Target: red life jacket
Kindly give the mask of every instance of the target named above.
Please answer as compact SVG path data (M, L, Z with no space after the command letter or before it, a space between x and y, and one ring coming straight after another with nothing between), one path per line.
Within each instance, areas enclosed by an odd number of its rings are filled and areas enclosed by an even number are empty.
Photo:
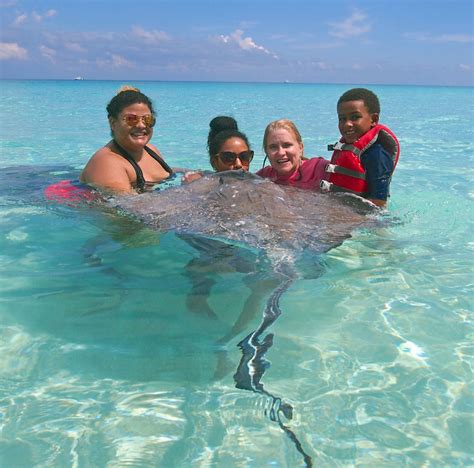
M363 196L368 190L365 171L361 163L361 155L376 142L382 145L385 150L391 155L394 165L394 170L399 158L400 148L398 140L391 130L383 125L377 124L362 136L355 142L351 144L344 143L343 139L333 145L328 145L328 150L334 150L331 160L331 163L326 165L326 173L329 173L327 180L321 182L321 190L326 192L329 191L348 191Z

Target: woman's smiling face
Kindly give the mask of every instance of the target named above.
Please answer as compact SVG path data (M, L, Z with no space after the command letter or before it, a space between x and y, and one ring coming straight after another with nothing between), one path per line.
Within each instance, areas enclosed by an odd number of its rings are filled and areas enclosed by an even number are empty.
M299 142L294 134L286 128L277 128L270 131L266 139L265 152L269 159L271 165L278 174L283 176L292 174L301 164L303 152L303 143Z
M249 150L248 146L241 138L235 137L231 137L224 142L220 148L219 153L213 156L211 162L214 168L217 172L229 170L233 170L242 169L248 171L249 169L250 161L242 161L238 158L232 163L227 163L221 159L220 154L226 152L232 152L238 155Z
M137 103L128 106L123 109L116 118L110 118L109 120L114 139L116 140L119 145L132 152L142 150L150 140L153 134L153 127L146 126L143 118L138 119L138 122L132 126L126 123L125 116L132 114L141 117L147 115L151 115L151 110L145 103Z

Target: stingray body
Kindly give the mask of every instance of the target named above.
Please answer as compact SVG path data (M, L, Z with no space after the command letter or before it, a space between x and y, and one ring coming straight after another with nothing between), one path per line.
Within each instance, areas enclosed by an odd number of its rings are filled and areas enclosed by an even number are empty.
M339 194L331 195L279 185L243 171L228 171L205 176L190 184L135 196L120 197L112 202L120 209L159 231L170 231L228 240L269 251L284 249L293 252L305 250L320 253L340 244L356 228L371 222L366 213L373 208L360 199Z
M276 422L294 444L307 467L313 466L312 458L307 454L295 433L283 422L282 417L292 419L293 407L265 389L261 380L270 363L264 358L266 353L273 343L273 334L263 335L281 314L279 299L297 277L293 262L296 256L309 252L317 254L325 252L341 243L350 236L353 229L373 224L373 217L367 216L375 207L358 197L342 194L327 195L276 184L269 180L241 171L227 171L206 176L190 184L135 196L121 197L112 202L122 211L133 216L158 231L172 231L183 234L222 239L229 242L264 250L272 263L274 272L280 283L269 297L259 326L240 341L238 345L242 352L242 357L234 376L236 387L262 394L270 399L270 409L267 413L272 421Z

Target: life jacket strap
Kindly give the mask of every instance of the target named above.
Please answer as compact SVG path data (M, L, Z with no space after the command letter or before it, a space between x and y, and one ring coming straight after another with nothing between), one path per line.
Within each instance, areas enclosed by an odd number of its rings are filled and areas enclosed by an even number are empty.
M347 168L341 167L341 166L329 163L330 164L327 164L325 168L325 172L330 173L335 173L344 175L363 180L367 179L365 173L358 172Z
M334 144L332 144L328 145L328 151L348 151L353 153L358 157L360 157L361 151L360 149L353 145L344 143L339 141Z
M321 192L325 193L332 192L346 192L352 193L359 196L364 196L364 193L355 191L345 188L339 186L335 184L325 180L320 181L320 188Z
M330 182L325 180L322 180L320 183L320 190L325 193L330 192L333 185L334 184Z

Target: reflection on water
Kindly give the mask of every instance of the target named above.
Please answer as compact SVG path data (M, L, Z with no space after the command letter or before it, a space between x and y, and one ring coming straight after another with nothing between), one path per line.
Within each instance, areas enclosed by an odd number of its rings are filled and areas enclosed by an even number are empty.
M2 459L21 465L95 465L118 464L171 466L254 463L265 466L269 459L282 466L363 463L425 463L434 460L453 465L469 461L470 394L465 384L473 349L466 335L468 305L456 296L451 275L463 281L464 261L450 262L451 276L442 279L423 259L434 252L432 245L407 243L401 234L395 242L391 230L405 229L403 224L360 234L323 257L325 273L320 275L318 263L307 258L303 269L292 263L296 271L281 270L257 252L202 239L159 235L136 223L87 208L78 215L71 207L57 207L30 201L14 209L7 202L2 212L7 234L2 238L1 366ZM412 293L429 276L431 289L418 296ZM436 250L441 265L446 246ZM455 340L456 346L450 351L444 343Z
M46 182L77 177L78 171L67 167L24 174L4 167L24 160L39 164L61 160L78 163L78 152L86 160L94 148L80 109L71 117L85 132L73 136L66 127L60 129L46 120L41 127L47 138L7 131L4 135L7 162L0 173L0 354L0 466L304 466L303 450L318 466L467 466L473 465L472 384L472 210L469 162L472 158L472 94L470 90L380 87L387 117L401 137L402 157L394 179L389 221L382 227L360 230L340 246L317 258L305 255L294 264L298 276L280 298L281 315L249 345L253 331L259 329L267 302L278 281L270 262L254 250L211 247L207 252L172 234L159 235L135 223L84 206L76 209L46 203L42 194ZM186 94L186 109L195 104L196 126L184 142L174 122L162 131L181 147L183 153L201 158L196 149L204 140L200 125L222 109L211 108L216 90L249 103L237 120L247 122L255 142L260 142L262 123L271 120L266 99L277 102L272 86L207 85L188 84L193 96ZM335 123L314 117L313 96L324 99L321 108L332 109L334 88L285 85L284 109L297 109L309 154L319 154L317 144L334 140ZM189 88L149 83L150 88L165 97L159 102L175 106L177 93ZM27 110L14 106L31 126L43 85L35 84L35 97ZM51 88L60 93L55 83L46 83L43 99L49 103ZM237 389L234 375L245 366L247 371ZM88 83L97 89L105 101L110 93L99 84ZM68 93L61 102L79 104ZM190 157L181 166L196 161Z

